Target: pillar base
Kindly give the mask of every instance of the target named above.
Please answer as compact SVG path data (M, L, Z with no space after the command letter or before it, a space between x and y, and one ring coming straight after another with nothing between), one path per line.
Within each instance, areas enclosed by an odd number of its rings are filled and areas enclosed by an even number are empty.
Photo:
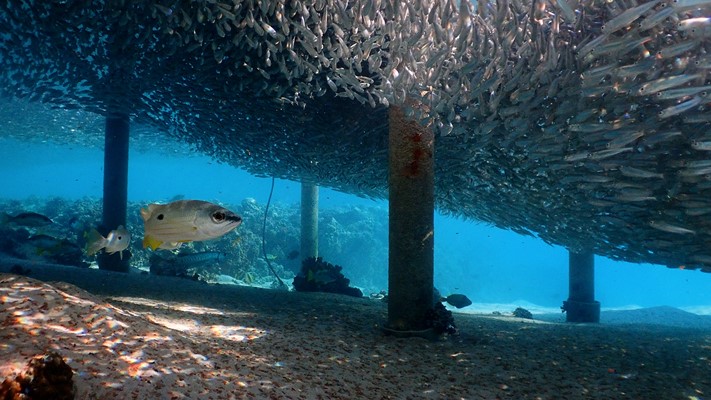
M563 306L561 308L566 314L566 322L581 323L599 323L600 317L600 308L601 310L600 302L596 301L590 302L581 302L569 300L563 302Z
M117 272L121 272L125 273L130 271L130 260L132 256L129 248L121 252L123 254L115 253L109 254L105 252L100 252L97 256L97 262L102 270Z
M399 330L383 326L382 329L384 334L398 338L408 338L417 337L422 338L433 341L439 338L439 335L435 332L433 328L429 328L422 330Z

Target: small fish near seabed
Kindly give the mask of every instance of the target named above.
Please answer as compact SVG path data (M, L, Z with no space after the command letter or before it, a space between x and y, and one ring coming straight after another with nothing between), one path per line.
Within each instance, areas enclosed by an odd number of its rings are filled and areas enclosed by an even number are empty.
M85 233L86 243L86 248L85 248L87 255L91 256L103 249L106 253L111 254L118 252L121 259L122 259L122 252L127 249L130 244L131 238L130 232L122 225L117 228L117 229L110 231L106 237L102 236L97 230L92 228L89 232Z
M466 295L460 294L452 294L448 296L441 298L441 301L446 302L451 305L457 308L461 308L466 307L472 304L472 302Z
M293 260L297 258L300 254L301 253L297 250L293 250L287 254L286 258L289 260Z
M465 295L461 294L451 294L447 297L443 297L437 289L435 288L433 292L433 296L436 302L445 302L457 308L463 308L473 304L471 300Z
M11 254L19 258L37 262L46 262L84 267L89 265L82 261L83 254L81 248L71 241L43 234L39 234L20 239L14 241Z
M53 224L52 220L46 216L38 213L32 212L22 212L13 216L9 214L5 213L0 214L0 224L8 224L33 228L41 227Z
M195 241L203 241L218 238L238 227L242 221L241 217L235 213L221 206L204 201L196 200L180 200L166 204L151 204L141 210L141 215L144 221L145 232L143 242L144 248L172 250L178 248L183 243Z

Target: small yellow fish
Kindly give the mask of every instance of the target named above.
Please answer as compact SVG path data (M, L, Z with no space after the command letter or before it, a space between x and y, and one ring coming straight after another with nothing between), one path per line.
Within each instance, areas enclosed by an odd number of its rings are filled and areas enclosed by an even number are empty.
M174 249L187 242L208 240L218 238L238 227L242 220L240 216L225 208L212 203L196 200L181 200L165 204L151 204L140 210L144 222L145 232L143 242L144 248L149 246L152 250L161 249Z
M247 284L250 285L254 283L256 279L256 277L254 273L250 272L245 272L242 280Z
M240 236L238 235L235 239L231 241L231 247L235 247L239 245L240 244L242 240L242 236Z
M108 235L104 237L95 229L91 229L85 236L87 240L86 249L87 254L90 256L97 253L102 249L109 254L119 252L120 257L122 260L122 251L126 250L130 244L131 236L130 232L122 225L115 230L110 231Z

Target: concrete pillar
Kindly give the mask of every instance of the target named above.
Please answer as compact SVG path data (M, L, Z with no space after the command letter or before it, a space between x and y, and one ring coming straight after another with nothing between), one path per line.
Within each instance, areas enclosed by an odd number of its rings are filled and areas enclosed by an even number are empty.
M564 303L562 308L567 313L566 318L567 322L591 322L595 323L599 322L600 312L600 303L594 300L594 254L590 252L577 253L569 252L569 298Z
M103 213L102 224L98 227L98 231L105 236L120 225L126 226L129 140L129 115L121 113L109 115L106 119L105 136L104 161L103 204ZM118 252L110 255L103 252L99 253L97 260L100 269L122 272L128 272L130 253L125 250L121 257Z
M432 130L406 118L402 109L398 107L390 107L389 112L389 266L388 321L384 331L399 336L432 336L432 330L427 326L426 313L433 308L434 180L434 134Z
M301 260L311 257L318 257L318 186L311 183L302 182L301 187Z

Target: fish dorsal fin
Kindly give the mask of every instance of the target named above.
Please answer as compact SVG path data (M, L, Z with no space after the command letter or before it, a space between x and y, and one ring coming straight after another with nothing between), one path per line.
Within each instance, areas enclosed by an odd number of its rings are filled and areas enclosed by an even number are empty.
M153 215L156 208L160 206L160 204L151 203L153 204L148 204L147 207L140 210L143 220L146 221Z
M144 208L140 209L141 216L144 222L148 220L152 214L151 211L150 205L149 204L148 208Z

